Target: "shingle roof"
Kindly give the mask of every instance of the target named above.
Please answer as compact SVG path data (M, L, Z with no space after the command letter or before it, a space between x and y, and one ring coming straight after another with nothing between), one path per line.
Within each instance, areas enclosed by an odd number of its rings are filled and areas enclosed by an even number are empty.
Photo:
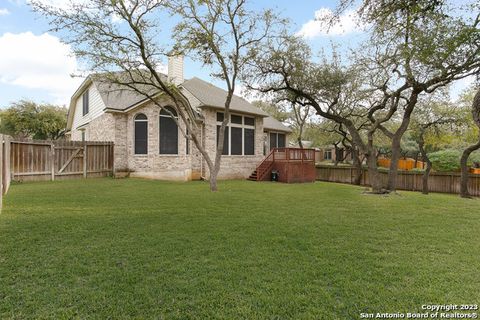
M94 84L97 88L104 103L107 108L122 111L140 102L149 99L144 95L139 93L132 89L126 88L117 84L112 83L98 75L97 75L92 78ZM139 91L147 93L154 96L158 91L155 87L144 85L136 85ZM161 74L159 75L166 80L167 75Z
M220 109L224 109L224 105L227 94L226 91L211 84L198 78L195 77L184 82L181 86L197 99L200 103L199 107L211 107ZM238 96L234 95L231 102L230 109L231 111L251 114L265 117L269 116L264 111L254 106L244 99Z
M185 95L189 100L194 108L212 107L220 109L224 109L224 105L227 92L224 90L198 78L195 77L184 82L181 86ZM147 99L144 95L140 94L133 90L126 89L118 85L110 83L97 77L93 81L99 92L103 101L108 109L123 111ZM247 101L240 97L234 95L230 107L232 111L267 117L267 113L252 105ZM151 95L155 94L156 89L144 86L138 89L142 91L148 90ZM166 78L166 75L160 75Z
M263 125L264 123L264 129L276 131L288 132L292 132L292 130L273 117L269 116L270 117L264 118Z

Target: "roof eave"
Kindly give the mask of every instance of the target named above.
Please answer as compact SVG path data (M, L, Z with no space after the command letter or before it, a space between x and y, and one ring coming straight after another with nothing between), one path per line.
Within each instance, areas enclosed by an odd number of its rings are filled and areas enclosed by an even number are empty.
M245 114L266 118L270 116L264 114L258 113L248 112L248 111L232 109L232 107L230 107L230 112L236 112L240 113ZM225 108L224 107L208 105L203 104L197 107L200 108L210 108L218 110L223 110L224 112Z
M279 132L291 133L294 132L290 129L283 129L277 128L265 127L264 125L264 130Z

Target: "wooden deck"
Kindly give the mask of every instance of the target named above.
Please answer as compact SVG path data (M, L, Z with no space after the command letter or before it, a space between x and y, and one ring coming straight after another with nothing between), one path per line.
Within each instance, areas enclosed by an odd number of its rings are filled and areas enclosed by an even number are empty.
M274 148L257 167L248 180L259 181L267 181L271 180L271 175L272 171L278 171L278 181L286 183L295 183L314 182L316 178L315 159L315 149L285 148Z

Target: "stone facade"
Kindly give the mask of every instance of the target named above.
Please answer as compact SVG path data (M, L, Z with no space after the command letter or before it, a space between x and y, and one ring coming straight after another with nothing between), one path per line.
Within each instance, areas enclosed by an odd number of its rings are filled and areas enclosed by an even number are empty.
M120 138L127 143L123 156L127 162L127 168L130 172L130 176L174 180L190 180L192 175L191 156L186 154L186 141L180 129L178 129L178 155L166 155L160 154L159 143L159 124L160 108L151 102L142 107L132 111L126 115L126 121L125 126L117 126L117 136L119 136L121 131L125 133L125 137ZM134 152L134 119L139 113L146 114L148 121L148 147L147 154L143 155L136 155ZM168 106L168 101L158 101L161 105ZM184 124L180 121L181 128L185 130Z
M218 177L221 179L233 179L246 178L254 171L256 167L263 158L263 145L264 141L263 128L263 117L255 117L255 155L222 155L220 170ZM216 125L217 127L216 115L217 111L213 109L208 109L204 108L202 113L205 120L205 147L211 158L214 159L216 151ZM205 166L206 177L209 175L208 168Z
M105 113L93 120L84 128L87 140L100 141L113 141L115 145L114 150L115 155L114 167L117 172L129 172L131 177L140 177L156 179L177 180L185 181L209 176L209 170L201 154L193 142L189 141L191 151L187 154L186 141L180 129L178 133L178 155L163 155L159 153L159 120L160 108L151 102L127 113ZM264 157L264 139L263 118L256 116L255 121L255 155L222 155L221 166L218 179L235 179L248 177ZM202 139L207 152L213 161L216 153L216 132L217 122L216 118L217 110L203 107L202 112L204 119ZM148 117L148 150L146 155L134 155L134 119L140 112ZM72 130L72 140L81 139L81 130ZM169 105L168 101L159 101L164 106ZM180 120L180 125L185 131L185 126Z

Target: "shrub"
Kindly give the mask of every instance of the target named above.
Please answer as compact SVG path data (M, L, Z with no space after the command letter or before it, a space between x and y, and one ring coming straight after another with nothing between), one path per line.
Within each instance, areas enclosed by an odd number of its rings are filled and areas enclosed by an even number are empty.
M447 149L431 153L428 155L432 163L432 168L436 171L442 171L447 172L460 170L460 159L463 151L454 149ZM474 163L480 161L480 152L476 152L471 154L467 163L470 167Z
M458 171L460 168L460 163L461 151L452 149L446 149L448 150L443 150L435 152L429 154L430 161L432 162L432 168L437 171Z

